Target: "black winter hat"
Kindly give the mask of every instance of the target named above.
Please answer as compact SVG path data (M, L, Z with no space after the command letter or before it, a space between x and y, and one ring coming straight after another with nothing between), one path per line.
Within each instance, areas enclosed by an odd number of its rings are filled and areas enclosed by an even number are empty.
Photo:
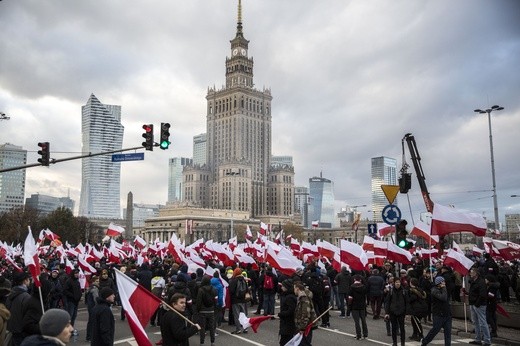
M109 287L105 287L100 290L99 295L102 300L105 300L110 296L116 293Z
M42 316L39 323L41 334L47 336L55 337L59 335L65 328L70 322L70 316L68 312L62 309L48 309Z

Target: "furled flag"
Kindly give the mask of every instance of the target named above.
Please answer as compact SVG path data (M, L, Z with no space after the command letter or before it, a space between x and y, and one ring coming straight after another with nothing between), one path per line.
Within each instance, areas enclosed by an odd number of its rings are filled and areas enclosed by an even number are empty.
M487 228L486 223L482 215L475 213L464 213L453 208L443 206L435 202L432 219L431 230L431 234L441 236L458 232L470 232L478 236L485 236Z
M32 277L33 277L34 283L36 287L42 287L39 278L40 273L41 275L38 253L35 241L31 231L31 227L28 227L28 234L25 241L24 246L24 252L23 256L25 265L28 267Z
M437 244L439 241L439 236L435 235L431 236L431 225L425 223L421 221L417 221L410 233L412 235L413 235L424 238L427 242L432 244L433 245Z
M268 315L266 316L253 317L249 318L242 312L240 312L239 317L239 321L243 328L244 329L251 327L251 328L255 334L256 334L260 324L265 321L270 319L272 317Z
M106 232L107 237L108 236L115 237L120 236L125 232L124 228L118 225L116 225L112 223L110 223Z
M473 266L474 262L468 258L464 256L464 254L458 252L453 249L450 249L447 254L444 260L444 265L451 266L453 270L459 273L464 276L468 273L472 266Z
M139 346L152 346L152 345L144 329L149 322L152 316L159 306L162 301L145 288L137 283L115 268L117 286L123 308L125 309L126 316L128 323L136 341Z

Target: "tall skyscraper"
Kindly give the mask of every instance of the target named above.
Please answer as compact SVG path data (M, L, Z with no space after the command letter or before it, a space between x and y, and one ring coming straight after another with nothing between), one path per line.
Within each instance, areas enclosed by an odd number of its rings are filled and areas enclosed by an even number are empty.
M179 201L183 200L183 168L188 165L192 165L194 161L190 158L177 157L169 159L169 169L168 192L168 203Z
M111 155L101 155L82 159L82 179L79 214L81 216L100 218L121 218L120 197L120 163L111 161ZM82 153L95 153L122 149L124 129L121 123L121 106L102 104L92 93L85 106L82 106Z
M385 196L383 190L381 189L381 185L397 185L397 159L381 156L383 157L376 157L371 159L371 183L372 205L373 220L376 221L382 222L382 211L385 206L388 205L388 201ZM397 205L397 201L394 201L394 205Z
M193 165L197 165L202 166L206 164L207 162L207 138L206 133L202 133L193 137Z
M15 207L24 206L25 190L25 185L26 173L25 169L18 170L0 173L0 214L4 213ZM27 161L27 151L23 150L21 146L17 146L9 143L0 145L0 169L3 169L25 165Z
M310 222L315 221L319 221L319 227L331 228L337 226L337 220L334 205L334 185L332 181L322 177L321 172L319 177L313 177L309 179L309 193L310 205L309 216Z
M199 167L195 165L184 170L185 200L193 204L208 208L223 209L231 209L250 212L252 217L267 215L289 215L293 213L294 193L294 170L292 166L277 167L271 166L271 102L272 98L270 89L259 90L254 87L253 76L253 58L249 56L249 41L244 38L242 23L241 3L239 0L236 36L231 40L230 55L226 60L225 87L219 90L210 87L206 96L207 106L207 142L206 167Z
M301 223L305 227L310 227L310 223L308 219L309 193L309 187L300 186L295 188L295 199L294 210L299 213L302 217Z

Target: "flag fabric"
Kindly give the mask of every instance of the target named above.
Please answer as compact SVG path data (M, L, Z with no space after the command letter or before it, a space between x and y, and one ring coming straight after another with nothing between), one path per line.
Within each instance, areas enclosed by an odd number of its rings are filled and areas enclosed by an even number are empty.
M453 240L452 247L455 251L456 251L460 253L464 253L458 244L454 241Z
M340 242L340 257L341 261L349 265L352 269L357 270L365 270L368 263L368 258L365 252L360 245L341 239Z
M143 249L146 245L147 244L145 240L141 237L138 235L136 235L134 239L134 245L140 249Z
M439 236L437 235L431 235L431 225L425 223L421 221L418 221L414 226L409 234L414 235L420 237L425 239L425 240L433 245L437 244L439 241Z
M266 251L266 255L265 262L269 263L274 269L277 269L284 274L288 276L292 276L296 272L296 268L302 266L300 261L290 254L288 250L282 250L277 254L272 247L269 246Z
M251 240L253 237L251 230L249 226L250 225L247 225L246 232L246 239Z
M272 317L269 315L265 316L253 317L249 318L242 312L240 312L239 317L239 321L243 328L244 329L251 327L251 328L255 334L256 334L260 324L265 321L270 319Z
M118 225L116 225L112 223L110 223L106 232L107 237L108 236L115 237L120 236L125 232L124 228Z
M395 244L390 242L387 242L387 258L394 261L398 263L407 264L411 264L411 262L412 256L410 252L402 248L401 248Z
M28 229L28 234L25 241L24 246L24 251L23 256L24 260L24 264L28 267L36 287L41 287L41 284L39 278L40 273L41 275L37 246L34 238L31 231L30 226Z
M475 245L473 245L472 252L474 256L483 256L484 252L485 251L479 248Z
M387 235L395 232L395 227L387 224L385 223L377 223L377 230L379 238L381 238L387 236Z
M265 236L266 235L268 235L268 225L262 222L260 222L260 226L259 233Z
M362 246L363 250L368 251L374 251L374 238L371 237L365 234Z
M507 318L511 318L511 317L507 311L499 304L497 304L497 311L496 309L497 313L498 313L502 315Z
M326 241L320 241L318 242L317 243L318 251L320 255L329 259L333 258L335 253L339 253L339 248L336 246Z
M509 241L507 241L498 240L492 239L493 247L497 249L501 257L507 260L511 261L515 259L520 259L520 245L517 244Z
M145 288L137 283L115 268L117 286L123 307L125 311L129 326L133 334L136 341L139 346L153 346L144 329L149 322L152 316L162 301Z
M284 346L299 346L303 338L303 334L301 333L297 333L292 339L287 342Z
M470 232L478 236L485 236L487 228L486 223L482 215L475 213L465 213L453 208L443 206L435 202L432 219L431 230L431 234L442 236L452 233L461 232Z
M458 252L451 248L446 255L446 257L444 260L444 265L451 266L453 270L463 275L467 275L472 266L473 266L474 262L462 254Z
M319 227L319 220L313 220L311 223L312 227Z

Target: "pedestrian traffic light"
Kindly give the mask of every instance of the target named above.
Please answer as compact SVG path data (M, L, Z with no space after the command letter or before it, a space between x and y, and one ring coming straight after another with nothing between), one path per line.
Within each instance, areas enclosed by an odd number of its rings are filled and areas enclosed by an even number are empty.
M39 142L38 145L41 149L37 152L42 157L38 159L38 162L43 166L49 166L50 158L50 146L49 142Z
M169 132L170 124L168 123L161 123L160 140L160 148L164 150L168 149L168 148L170 144L169 138L170 134Z
M401 248L408 249L409 247L409 243L405 237L409 234L406 230L407 221L406 220L402 220L397 224L396 229L396 242L397 246Z
M142 127L145 131L142 136L143 138L144 136L145 140L142 144L145 149L148 150L153 151L154 143L153 124L144 124Z
M403 173L401 177L398 180L399 183L400 193L407 193L411 188L411 173Z

